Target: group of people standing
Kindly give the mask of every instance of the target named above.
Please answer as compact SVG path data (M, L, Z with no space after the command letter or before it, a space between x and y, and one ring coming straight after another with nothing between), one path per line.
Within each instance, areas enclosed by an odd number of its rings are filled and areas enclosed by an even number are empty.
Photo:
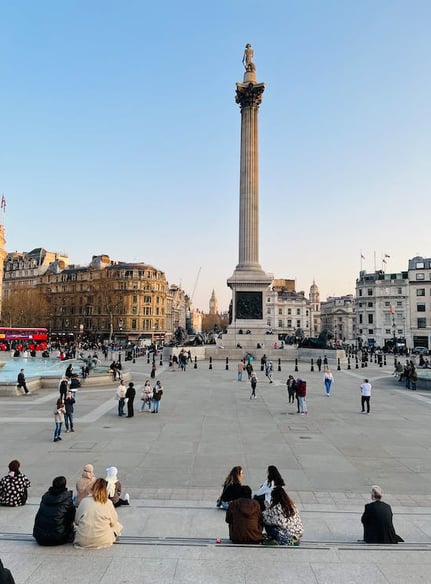
M154 388L151 384L150 380L147 379L141 393L141 402L140 412L144 412L146 404L151 413L159 414L160 403L163 393L163 387L160 380L155 383ZM114 395L114 396L118 401L118 416L122 416L126 415L124 409L127 403L127 418L134 417L134 402L136 395L136 389L133 382L129 382L127 389L125 383L122 379Z

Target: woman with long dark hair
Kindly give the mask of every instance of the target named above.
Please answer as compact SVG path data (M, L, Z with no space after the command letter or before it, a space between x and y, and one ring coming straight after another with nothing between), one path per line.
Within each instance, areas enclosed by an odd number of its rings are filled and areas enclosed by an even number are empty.
M282 487L276 487L272 490L270 507L263 512L264 527L269 537L277 543L283 545L298 545L303 535L304 531L300 515L293 501Z
M281 487L285 486L285 482L281 475L276 466L272 465L269 465L267 471L267 478L265 481L256 492L254 498L258 500L261 506L262 511L269 506L271 502L271 496L272 490L276 487Z

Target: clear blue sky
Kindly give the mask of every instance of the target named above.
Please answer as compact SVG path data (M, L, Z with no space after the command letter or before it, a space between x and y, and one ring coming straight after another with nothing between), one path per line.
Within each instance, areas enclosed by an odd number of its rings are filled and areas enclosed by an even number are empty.
M408 259L418 254L430 257L431 99L431 2L427 0L325 0L206 1L19 0L0 3L0 191L7 199L5 222L8 251L28 251L39 246L68 253L71 263L88 264L94 254L107 253L115 260L148 262L165 272L169 283L181 284L190 295L202 267L193 300L196 306L206 311L213 287L223 310L231 298L226 282L238 261L238 226L240 110L234 101L235 83L243 79L242 55L246 42L253 44L258 80L267 84L259 116L260 148L260 264L277 277L296 278L297 290L308 290L314 278L323 297L353 293L363 251L363 269L380 268L382 255L389 254L388 271L406 270Z

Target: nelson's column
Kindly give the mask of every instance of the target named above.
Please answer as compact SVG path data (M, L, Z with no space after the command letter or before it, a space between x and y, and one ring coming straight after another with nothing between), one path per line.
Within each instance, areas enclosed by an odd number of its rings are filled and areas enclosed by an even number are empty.
M259 263L259 196L258 173L258 112L264 92L264 83L258 83L256 79L256 68L253 59L253 48L247 43L242 60L245 68L243 83L236 83L236 103L240 105L241 117L240 177L239 218L239 261L232 276L227 280L227 284L232 290L231 322L228 329L228 334L223 337L224 347L232 347L238 344L256 347L256 342L263 341L262 335L267 329L263 303L264 292L272 282L272 278L264 272ZM249 331L249 337L237 336L241 332L245 334Z

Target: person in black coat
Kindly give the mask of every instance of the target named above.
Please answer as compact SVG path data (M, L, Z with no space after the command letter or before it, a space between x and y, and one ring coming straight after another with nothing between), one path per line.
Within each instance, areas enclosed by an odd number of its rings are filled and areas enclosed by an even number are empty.
M396 544L404 541L401 537L396 534L392 521L393 515L390 505L382 501L382 489L377 485L372 487L371 494L372 502L365 505L365 509L361 519L364 529L364 541L367 543Z
M4 567L2 562L0 559L0 584L15 584L15 581L10 570Z
M66 479L63 475L53 479L52 485L49 489L42 497L39 509L36 515L33 531L33 536L40 545L49 546L61 545L73 541L74 535L74 530L73 525L76 509L73 502L72 491L66 489Z
M129 382L128 387L126 392L127 406L127 417L129 418L134 416L134 403L133 403L136 395L136 391L133 382Z

